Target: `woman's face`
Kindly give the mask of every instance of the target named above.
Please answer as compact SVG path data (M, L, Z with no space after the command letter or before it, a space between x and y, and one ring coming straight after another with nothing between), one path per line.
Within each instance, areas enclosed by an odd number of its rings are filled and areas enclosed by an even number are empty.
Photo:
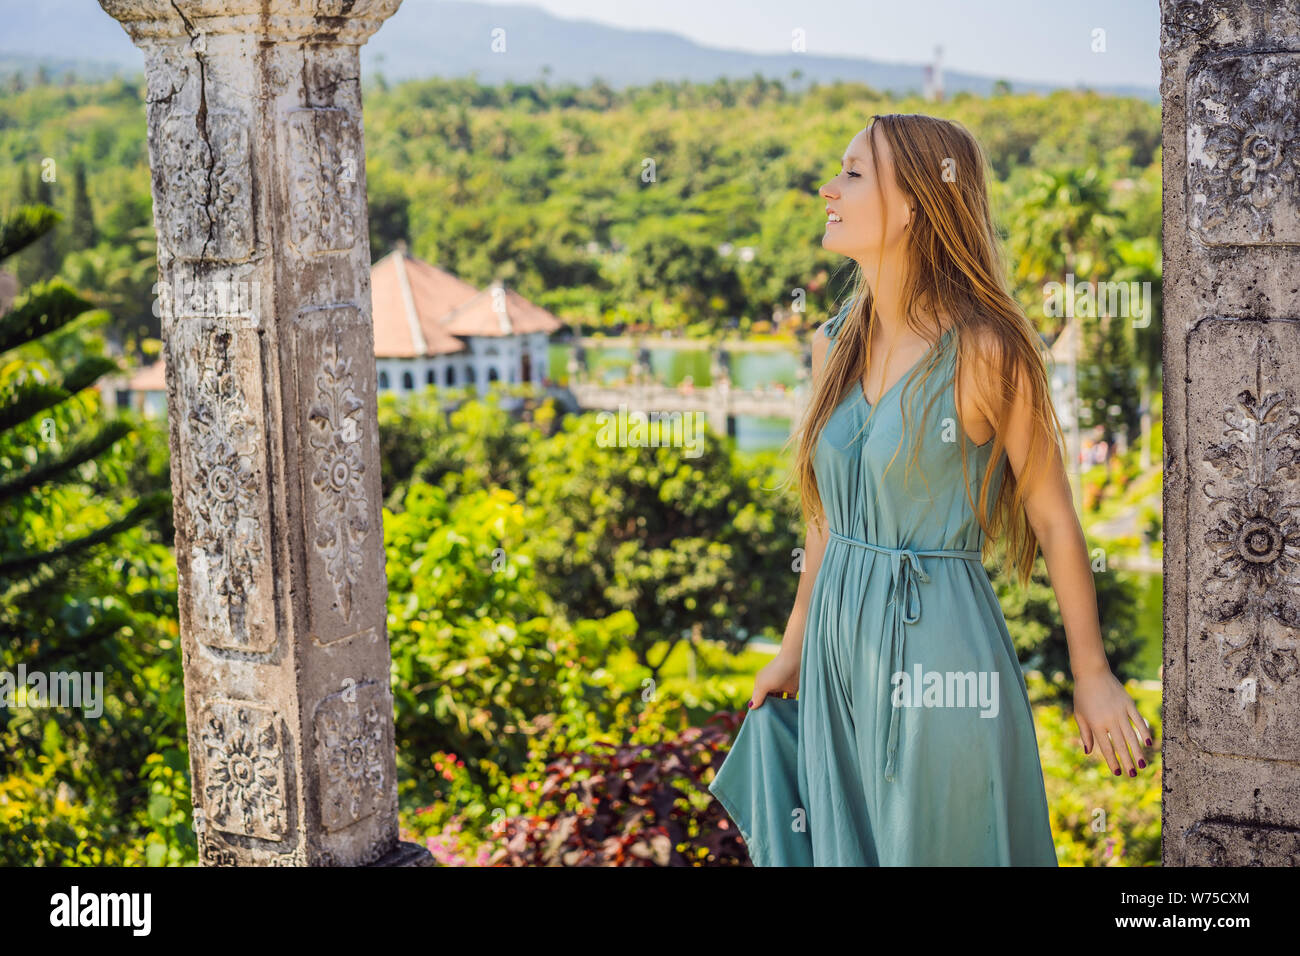
M865 264L881 253L886 257L897 251L903 240L910 212L906 196L894 181L892 156L883 135L877 131L871 138L865 128L852 139L842 159L842 170L819 190L819 195L826 200L827 218L822 244L824 248L851 257ZM878 187L871 154L874 144L880 176Z

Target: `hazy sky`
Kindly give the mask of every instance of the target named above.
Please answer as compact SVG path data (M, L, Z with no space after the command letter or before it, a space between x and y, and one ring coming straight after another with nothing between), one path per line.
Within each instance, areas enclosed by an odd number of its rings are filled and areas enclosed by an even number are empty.
M1158 42L1159 12L1157 0L655 0L648 2L597 0L525 0L557 16L631 28L665 30L710 46L759 52L790 51L791 31L803 28L809 53L915 63L929 61L936 45L942 46L944 67L973 73L1070 85L1078 83L1159 84ZM1104 29L1105 52L1092 52L1093 30ZM475 0L490 5L494 0Z

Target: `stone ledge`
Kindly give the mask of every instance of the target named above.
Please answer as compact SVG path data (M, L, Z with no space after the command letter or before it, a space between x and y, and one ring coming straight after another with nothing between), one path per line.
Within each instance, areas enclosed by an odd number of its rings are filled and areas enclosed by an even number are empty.
M430 852L424 847L418 844L407 842L400 842L393 850L369 865L373 867L414 867L435 866L436 864Z

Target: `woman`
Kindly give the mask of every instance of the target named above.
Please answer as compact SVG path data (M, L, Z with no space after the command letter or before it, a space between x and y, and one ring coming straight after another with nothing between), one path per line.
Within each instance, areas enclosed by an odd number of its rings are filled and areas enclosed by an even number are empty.
M984 153L971 135L956 123L924 115L879 115L849 143L840 172L819 190L828 205L823 247L856 260L860 269L854 297L813 338L814 393L801 433L796 467L807 529L804 572L780 652L756 677L750 712L710 788L735 820L757 865L1056 865L1041 768L1025 681L1000 608L980 559L985 540L1005 536L1009 564L1026 584L1040 545L1064 620L1075 684L1075 715L1086 754L1096 746L1115 774L1145 769L1150 730L1104 658L1086 542L1075 514L1038 334L1007 293L987 196Z

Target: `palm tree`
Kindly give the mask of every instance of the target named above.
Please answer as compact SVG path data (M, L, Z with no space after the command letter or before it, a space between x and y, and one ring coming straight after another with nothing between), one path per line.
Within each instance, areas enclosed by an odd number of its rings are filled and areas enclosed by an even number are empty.
M60 486L84 483L79 473L132 431L130 423L117 418L63 443L50 433L35 442L32 437L55 425L58 409L105 374L120 371L113 361L101 355L85 355L55 383L42 368L52 355L60 357L67 353L66 343L49 349L37 341L93 311L91 304L60 279L31 286L0 319L0 357L29 345L28 352L44 352L45 363L17 357L0 365L0 509L44 510L42 524L57 527L69 519L52 501L51 490ZM79 555L168 508L171 494L159 491L139 501L122 516L50 547L35 547L20 539L20 531L28 522L7 522L0 530L0 632L20 632L21 596L41 587L59 587L55 580ZM0 221L0 262L50 232L60 216L47 206L22 206ZM47 415L37 427L32 420L43 412Z
M1104 274L1107 264L1107 250L1119 227L1119 220L1111 211L1111 188L1096 165L1083 168L1070 166L1034 171L1029 184L1015 204L1010 217L1010 233L1007 241L1013 264L1012 279L1017 288L1040 297L1043 284L1058 277L1064 282L1068 275L1094 283Z
M1111 213L1111 185L1096 166L1065 166L1031 172L1028 187L1021 193L1011 212L1008 243L1013 265L1012 280L1027 314L1041 313L1046 292L1045 283L1058 278L1069 286L1085 276L1093 290L1107 265L1106 249L1119 228L1119 218ZM1100 330L1076 328L1073 376L1076 407L1070 410L1070 474L1076 500L1080 500L1079 451L1080 398L1079 387L1083 378L1079 368L1078 345L1085 333L1092 337ZM1063 321L1056 328L1043 330L1055 334L1067 324Z

